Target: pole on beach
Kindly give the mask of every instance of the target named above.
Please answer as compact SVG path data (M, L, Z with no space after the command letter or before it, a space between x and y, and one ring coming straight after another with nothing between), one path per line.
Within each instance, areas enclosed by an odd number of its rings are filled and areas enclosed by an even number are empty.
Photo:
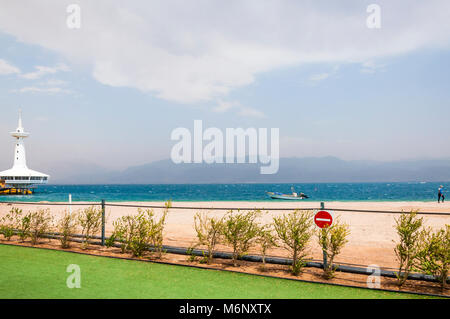
M101 202L102 216L102 221L101 238L101 245L104 246L105 246L105 201L103 198Z
M324 270L327 266L327 253L324 249L323 251L323 264ZM325 203L323 202L320 203L321 209L322 210L326 209L325 208Z

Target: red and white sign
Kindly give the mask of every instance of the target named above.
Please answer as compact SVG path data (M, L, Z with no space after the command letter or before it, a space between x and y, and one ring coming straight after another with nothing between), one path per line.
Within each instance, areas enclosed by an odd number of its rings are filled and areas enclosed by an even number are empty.
M323 228L328 227L332 224L333 220L332 214L329 212L324 210L320 210L315 214L314 219L315 224L320 228Z

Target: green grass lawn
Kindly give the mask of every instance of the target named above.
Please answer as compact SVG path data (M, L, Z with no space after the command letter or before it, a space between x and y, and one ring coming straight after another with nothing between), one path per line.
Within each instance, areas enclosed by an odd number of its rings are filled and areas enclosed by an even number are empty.
M66 252L0 245L0 298L184 298L298 298L423 298L423 296L378 291L301 282L243 274L135 261L83 255ZM65 283L69 274L66 270L69 264L78 264L81 269L81 288L68 288Z

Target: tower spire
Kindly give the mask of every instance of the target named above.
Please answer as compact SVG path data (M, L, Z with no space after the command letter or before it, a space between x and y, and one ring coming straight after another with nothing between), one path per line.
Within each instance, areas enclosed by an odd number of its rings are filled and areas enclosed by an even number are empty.
M19 114L18 125L16 131L10 133L16 139L15 144L14 163L14 167L22 167L27 168L24 142L24 138L28 137L29 133L25 132L22 123L22 117L21 110L19 110Z
M18 126L17 130L23 131L22 118L22 111L19 107L19 113Z

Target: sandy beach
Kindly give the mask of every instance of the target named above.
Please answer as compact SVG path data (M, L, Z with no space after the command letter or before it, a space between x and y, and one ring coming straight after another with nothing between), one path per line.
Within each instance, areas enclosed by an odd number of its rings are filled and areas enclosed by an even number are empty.
M395 267L396 263L394 251L394 242L397 238L394 227L397 214L387 213L372 213L357 211L334 211L333 216L348 224L350 228L350 233L347 244L336 261L365 265L375 264L381 267ZM200 211L207 212L214 216L221 216L227 213L227 209L219 210L214 208L222 208L261 209L263 213L260 219L260 223L270 223L274 217L290 212L290 210L273 210L267 211L263 209L291 209L320 208L320 202L222 202L174 202L168 216L165 231L165 244L168 245L188 247L195 243L195 232L193 226L194 214ZM434 212L439 213L450 212L450 203L416 202L325 202L325 208L331 211L337 209L388 211L404 211L419 210L419 212ZM25 212L41 208L48 208L56 221L64 211L69 209L67 205L57 206L50 206L43 204L22 205L0 204L0 217L4 216L13 206L21 208ZM128 207L106 206L106 213L107 218L106 233L111 233L113 229L112 222L121 216L137 213L137 208ZM425 225L436 229L450 223L450 216L439 214L435 215L423 215ZM313 259L322 259L322 253L317 244L317 238L314 236L310 249L310 254ZM112 202L106 204L121 205L131 205L164 206L163 202ZM270 251L270 255L281 256L286 256L286 251L282 248L277 248ZM72 206L73 211L84 208L77 203ZM227 246L219 246L220 250L228 251ZM182 208L177 210L176 207L197 207L197 209ZM155 213L160 213L162 209L154 208ZM258 249L253 249L250 253L258 253Z

